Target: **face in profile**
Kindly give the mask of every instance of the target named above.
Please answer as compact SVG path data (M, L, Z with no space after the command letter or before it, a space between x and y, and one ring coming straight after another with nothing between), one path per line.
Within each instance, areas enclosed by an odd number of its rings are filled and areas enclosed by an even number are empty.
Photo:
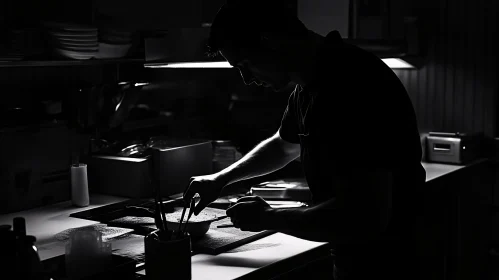
M279 58L267 51L263 50L237 50L226 47L220 51L222 55L231 65L239 70L245 84L248 85L254 84L268 88L272 88L275 91L281 91L292 85L291 80L289 77L289 70L285 68L285 63L279 60Z

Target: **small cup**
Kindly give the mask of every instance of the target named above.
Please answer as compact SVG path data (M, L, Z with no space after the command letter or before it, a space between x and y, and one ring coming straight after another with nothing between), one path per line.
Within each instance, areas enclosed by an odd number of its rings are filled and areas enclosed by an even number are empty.
M180 280L187 279L191 280L191 240L190 236L187 232L179 234L175 231L167 231L165 232L157 230L146 235L144 239L145 245L145 269L147 278L152 280L161 279L176 279Z

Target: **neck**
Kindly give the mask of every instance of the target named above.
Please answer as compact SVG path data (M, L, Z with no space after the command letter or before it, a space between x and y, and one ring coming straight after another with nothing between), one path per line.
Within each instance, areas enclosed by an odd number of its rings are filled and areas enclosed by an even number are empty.
M293 70L289 74L293 82L304 86L312 80L317 72L316 63L318 60L318 53L320 48L324 43L325 37L311 31L309 33L306 37L294 42L293 43L290 49L288 62L290 60L293 66L289 68Z

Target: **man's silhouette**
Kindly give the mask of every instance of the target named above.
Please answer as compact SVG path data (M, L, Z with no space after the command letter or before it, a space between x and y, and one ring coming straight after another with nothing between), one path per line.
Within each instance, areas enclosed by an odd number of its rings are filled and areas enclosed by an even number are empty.
M268 174L282 168L299 157L315 204L307 208L273 209L260 197L245 197L226 211L235 226L247 231L274 230L308 240L330 242L335 256L334 272L336 280L363 279L417 279L419 267L413 230L420 205L418 198L425 180L425 172L421 164L421 146L415 113L405 88L393 71L374 55L357 47L345 43L338 32L333 31L324 37L307 29L294 14L288 11L282 1L228 1L220 10L211 26L210 47L213 54L219 54L240 71L245 83L254 83L280 91L294 86L279 129L275 135L263 141L236 163L217 173L193 178L183 197L189 201L195 193L200 193L201 199L195 210L195 215L219 196L223 188L235 182Z

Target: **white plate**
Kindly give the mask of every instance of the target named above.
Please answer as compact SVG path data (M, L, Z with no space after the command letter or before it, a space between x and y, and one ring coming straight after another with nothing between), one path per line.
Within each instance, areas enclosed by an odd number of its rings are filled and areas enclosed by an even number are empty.
M98 48L98 43L96 42L80 42L62 41L54 41L53 44L57 46L72 47L77 47L94 48Z
M71 38L65 37L54 37L53 40L57 42L65 43L82 44L94 44L92 45L98 44L98 40L97 37L69 37Z
M85 60L89 59L94 58L97 52L88 52L74 51L66 50L55 48L54 51L57 54L64 57L76 59L81 60Z
M78 52L96 52L98 51L98 47L97 46L91 47L86 47L70 46L60 45L55 47L62 49L60 50L66 50Z
M98 32L71 32L55 31L51 31L49 32L52 36L57 37L71 37L69 38L76 37L96 37L98 36Z

